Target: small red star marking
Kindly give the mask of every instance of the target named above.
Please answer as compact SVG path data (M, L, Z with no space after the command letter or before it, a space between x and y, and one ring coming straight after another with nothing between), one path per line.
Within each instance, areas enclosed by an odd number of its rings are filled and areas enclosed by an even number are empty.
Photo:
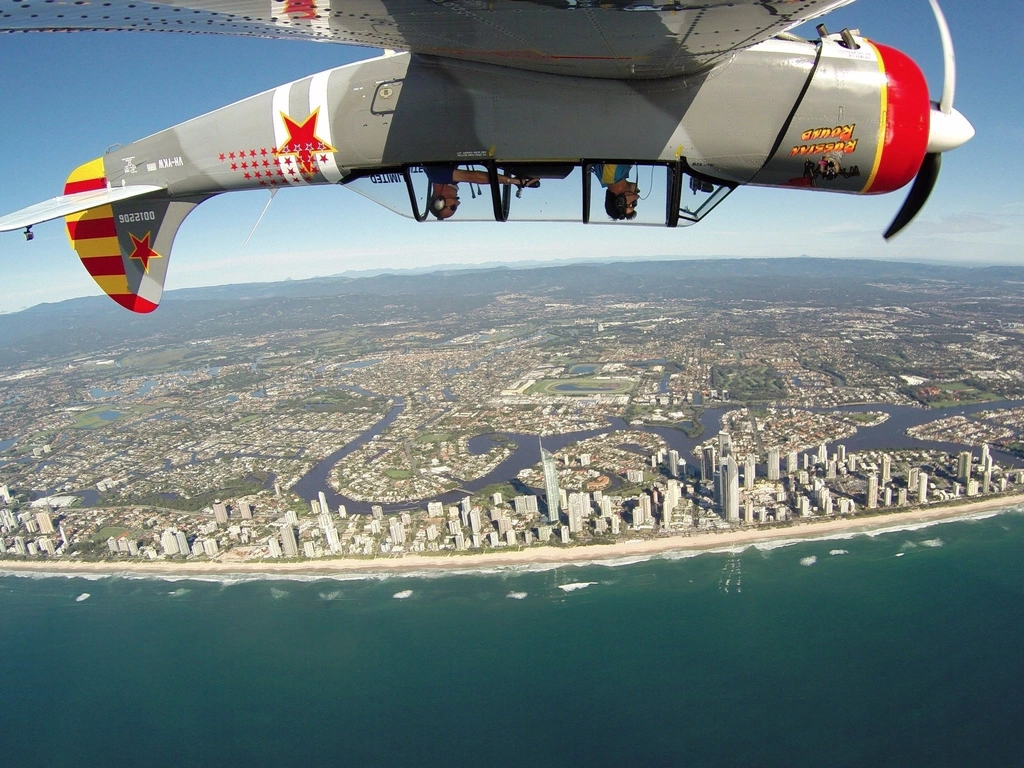
M230 152L228 156L229 158L230 159L235 159L235 154L234 152Z
M226 157L224 153L220 153L219 156L219 160L223 162L224 160L225 162Z
M134 234L129 233L133 246L133 251L128 258L135 260L139 260L142 264L145 272L148 274L149 268L149 261L154 258L162 258L160 254L154 251L150 246L151 232L147 232L141 239L136 238Z
M244 178L245 179L247 180L251 178L249 173L247 172L243 174Z
M238 169L238 167L236 163L232 163L230 167L232 171L237 171Z

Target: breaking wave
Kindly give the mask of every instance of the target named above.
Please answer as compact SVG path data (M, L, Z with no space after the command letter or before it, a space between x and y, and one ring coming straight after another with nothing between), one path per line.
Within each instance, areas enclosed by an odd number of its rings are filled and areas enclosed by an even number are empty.
M576 582L560 585L557 587L566 592L571 592L580 590L599 583L597 582Z

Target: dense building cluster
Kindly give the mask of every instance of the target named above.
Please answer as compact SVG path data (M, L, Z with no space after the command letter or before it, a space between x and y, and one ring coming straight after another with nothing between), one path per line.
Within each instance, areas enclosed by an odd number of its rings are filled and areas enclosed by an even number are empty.
M377 556L408 552L571 544L733 525L760 525L816 515L844 515L1000 492L1018 485L1014 458L1024 441L1024 342L1019 297L1000 281L972 274L944 281L918 271L866 265L859 278L827 286L801 281L813 267L801 261L798 272L730 280L696 262L684 265L621 265L604 277L601 267L420 277L390 292L384 276L366 294L273 296L163 324L143 340L117 324L78 338L71 330L34 345L14 340L0 354L0 471L3 547L14 556L250 559L268 557ZM970 472L959 471L965 450L971 450Z

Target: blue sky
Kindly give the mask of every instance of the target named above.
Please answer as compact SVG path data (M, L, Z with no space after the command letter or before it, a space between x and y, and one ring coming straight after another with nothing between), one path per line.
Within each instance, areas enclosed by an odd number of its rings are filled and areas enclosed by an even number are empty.
M1024 27L1024 5L1017 0L996 0L982 5L964 0L943 2L956 45L958 73L956 104L978 130L974 141L945 157L940 181L925 211L893 242L886 245L880 236L902 202L905 191L875 198L742 187L699 226L676 230L618 228L560 224L421 226L390 213L348 191L332 187L286 190L279 194L249 245L242 247L266 202L264 193L239 193L217 197L196 209L177 234L167 289L334 274L351 269L574 258L769 256L856 257L1024 264L1024 184L1015 163L1024 139L1024 58L1019 37ZM126 143L278 84L376 54L372 50L310 43L159 34L77 33L0 35L0 70L5 104L0 119L7 172L0 189L0 214L58 195L69 172L117 143ZM0 312L16 311L35 304L100 293L68 245L61 221L36 226L36 240L26 243L19 233L0 233ZM942 65L939 37L926 0L860 0L824 19L832 31L847 25L910 54L924 70L936 99L941 89Z

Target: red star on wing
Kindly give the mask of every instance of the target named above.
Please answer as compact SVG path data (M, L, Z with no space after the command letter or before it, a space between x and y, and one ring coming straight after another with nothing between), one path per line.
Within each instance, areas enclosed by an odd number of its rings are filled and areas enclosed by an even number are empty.
M334 148L315 135L319 107L300 123L281 113L281 117L288 134L288 139L277 150L277 154L294 156L301 171L307 174L313 174L318 170L316 153L336 152Z
M145 272L148 274L149 268L149 261L154 258L162 258L162 256L150 247L151 232L147 232L141 239L136 238L134 234L129 233L131 239L133 244L133 251L128 258L135 260L139 260L142 264Z

